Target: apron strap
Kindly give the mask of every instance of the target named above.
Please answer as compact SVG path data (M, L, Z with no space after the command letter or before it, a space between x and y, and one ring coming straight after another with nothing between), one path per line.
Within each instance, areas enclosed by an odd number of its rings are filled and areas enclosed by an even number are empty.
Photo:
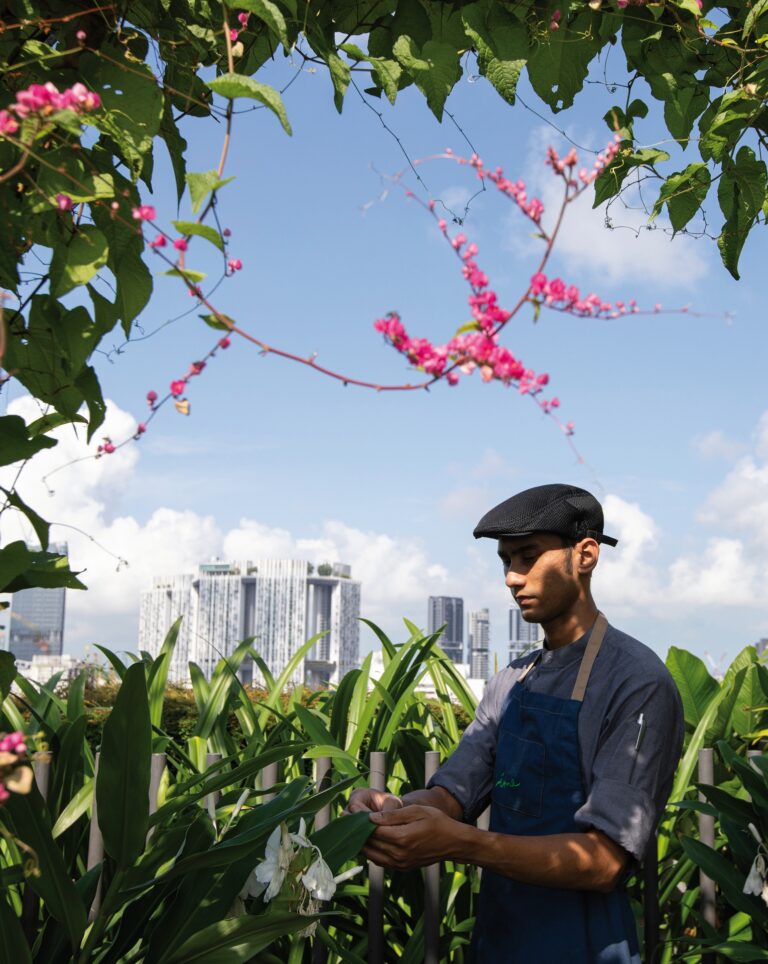
M608 624L605 616L599 612L593 627L581 661L579 672L572 693L571 699L579 702L583 701L592 668L602 643Z

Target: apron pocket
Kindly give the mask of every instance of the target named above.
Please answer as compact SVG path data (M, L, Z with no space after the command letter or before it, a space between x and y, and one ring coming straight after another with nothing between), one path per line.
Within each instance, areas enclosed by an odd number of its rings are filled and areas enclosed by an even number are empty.
M541 817L542 810L546 752L544 744L523 738L501 728L497 751L492 800L494 804L533 817Z

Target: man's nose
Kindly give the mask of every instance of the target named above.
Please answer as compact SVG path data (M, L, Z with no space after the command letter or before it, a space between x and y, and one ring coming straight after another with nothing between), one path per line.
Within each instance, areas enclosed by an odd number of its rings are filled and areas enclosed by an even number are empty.
M511 590L520 589L524 584L525 580L523 575L511 568L506 571L505 580L505 585Z

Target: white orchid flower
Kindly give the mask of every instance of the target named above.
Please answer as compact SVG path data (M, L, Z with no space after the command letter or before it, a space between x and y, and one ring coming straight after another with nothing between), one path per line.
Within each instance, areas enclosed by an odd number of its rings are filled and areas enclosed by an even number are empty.
M315 847L317 854L316 859L301 878L302 882L313 898L322 901L329 901L334 895L338 884L354 876L363 870L362 866L355 867L335 877L319 851Z
M264 860L258 864L252 874L255 878L256 882L267 885L264 900L268 902L279 894L285 879L289 867L295 855L292 838L285 823L282 823L274 829L267 842Z
M303 816L300 820L298 833L293 833L290 835L293 842L301 847L309 849L316 849L306 836L306 825Z
M756 896L761 895L765 882L765 859L759 851L747 877L743 889L743 893Z

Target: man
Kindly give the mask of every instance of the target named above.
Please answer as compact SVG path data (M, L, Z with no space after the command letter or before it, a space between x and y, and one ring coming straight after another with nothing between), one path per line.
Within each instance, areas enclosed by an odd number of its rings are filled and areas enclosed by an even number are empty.
M483 871L473 947L475 961L485 964L639 964L635 925L623 883L634 864L642 858L669 795L683 740L682 704L674 682L659 658L646 646L607 624L592 598L591 579L602 545L616 546L616 540L603 533L603 509L590 492L558 483L527 489L495 507L482 518L473 535L497 539L506 582L527 621L541 624L546 638L542 649L516 660L490 680L475 716L456 750L424 790L399 796L359 789L350 798L349 811L369 810L377 828L363 853L376 864L407 870L448 858L481 866ZM479 830L472 824L490 802L490 831Z

